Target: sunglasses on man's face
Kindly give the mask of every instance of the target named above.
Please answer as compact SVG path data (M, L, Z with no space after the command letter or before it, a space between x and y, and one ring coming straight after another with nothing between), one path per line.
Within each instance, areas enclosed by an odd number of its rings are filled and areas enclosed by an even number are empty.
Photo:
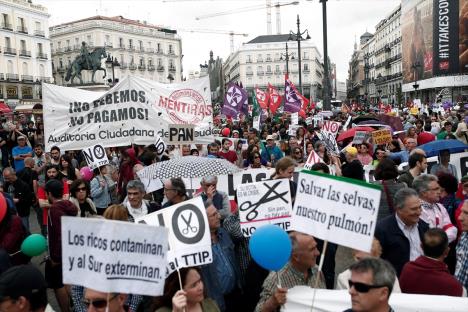
M95 309L102 309L107 307L107 303L108 303L107 299L97 299L95 300L83 300L83 304L86 306L87 310L91 304ZM117 294L115 295L109 299L109 302L114 299L119 295Z
M354 287L356 291L362 293L366 293L370 291L372 289L384 287L386 286L376 285L370 285L358 282L354 282L350 280L348 280L349 287L350 289L353 287Z

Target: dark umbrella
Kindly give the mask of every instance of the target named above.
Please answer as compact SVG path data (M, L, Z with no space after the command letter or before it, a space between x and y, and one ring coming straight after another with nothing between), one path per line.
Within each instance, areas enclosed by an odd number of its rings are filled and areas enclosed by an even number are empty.
M420 146L418 147L424 150L428 158L429 157L436 156L438 155L440 151L445 150L449 150L451 154L456 153L463 152L468 149L468 145L467 145L460 141L455 139L452 139L448 140L438 140L427 143Z
M361 131L370 132L375 131L375 129L371 127L363 127L359 126L350 129L340 134L337 139L337 142L340 142L346 140L346 139L354 137L356 131Z

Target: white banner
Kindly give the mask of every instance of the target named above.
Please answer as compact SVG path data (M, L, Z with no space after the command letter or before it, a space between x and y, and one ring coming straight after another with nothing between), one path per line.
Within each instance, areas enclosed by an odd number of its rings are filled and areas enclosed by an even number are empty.
M101 144L98 144L85 149L84 148L82 152L89 168L94 169L98 168L109 163L109 160L107 156L106 152L104 148Z
M304 165L304 169L310 170L314 164L319 163L323 163L323 161L317 153L312 149L311 153L310 153L306 162Z
M379 186L366 183L361 181L309 171L304 171L299 173L297 190L291 223L292 229L344 246L369 252L371 248L380 201L381 191Z
M129 293L152 296L163 295L167 250L168 232L166 228L160 227L154 227L133 223L100 219L79 218L66 216L62 219L61 236L62 234L63 283L88 287L103 292Z
M321 130L321 132L328 132L334 134L332 135L336 135L338 132L341 125L339 122L332 121L328 120L326 120L325 122L324 120Z
M150 225L163 226L169 228L169 249L167 259L167 275L179 268L204 265L212 262L211 237L206 213L203 201L201 197L196 197L192 199L147 215L136 219L135 223L145 223Z
M297 111L296 113L292 113L291 116L291 124L293 125L297 125L299 122L299 116Z
M286 303L283 307L282 312L302 312L306 311L315 312L344 311L352 308L351 297L347 290L337 290L315 289L305 286L297 286L288 290ZM446 296L424 295L397 293L392 293L389 300L390 305L394 311L403 312L438 312L442 311L459 312L466 312L468 309L468 298ZM314 291L316 292L313 307L312 306Z
M287 231L289 231L292 208L289 180L285 179L279 179L253 183L240 184L237 188L237 199L239 210L239 214L241 229L244 236L249 238L258 227L268 224L275 224Z
M331 154L335 155L339 155L340 151L336 142L335 134L326 131L320 130L322 131L314 133L316 134L316 135L319 139L321 141L325 144L326 148Z
M79 150L100 143L105 147L130 145L132 143L144 145L153 144L158 134L165 141L170 135L168 127L171 124L195 125L194 138L195 143L209 143L213 142L214 129L212 123L212 108L209 81L209 76L180 83L164 84L133 76L127 76L107 92L96 92L47 84L43 84L44 119L45 143L47 152L52 146L57 145L63 150Z

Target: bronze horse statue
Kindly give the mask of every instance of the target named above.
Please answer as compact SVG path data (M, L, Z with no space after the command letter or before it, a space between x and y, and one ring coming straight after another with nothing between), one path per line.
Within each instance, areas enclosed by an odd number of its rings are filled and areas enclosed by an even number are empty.
M91 53L89 53L88 59L88 63L83 55L77 56L68 69L66 74L65 81L71 80L72 85L75 77L78 77L80 81L80 84L84 84L81 76L81 70L92 70L92 81L94 84L94 76L96 71L100 70L104 71L103 80L106 76L106 69L101 67L101 59L107 57L107 55L104 47L99 47L94 49Z

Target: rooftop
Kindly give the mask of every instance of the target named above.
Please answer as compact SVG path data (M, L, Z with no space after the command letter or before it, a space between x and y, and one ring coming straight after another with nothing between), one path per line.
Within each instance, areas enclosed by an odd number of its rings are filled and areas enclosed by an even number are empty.
M288 41L290 35L288 34L281 34L277 35L265 35L259 36L255 38L248 42L248 44L263 43L267 43L284 42Z

